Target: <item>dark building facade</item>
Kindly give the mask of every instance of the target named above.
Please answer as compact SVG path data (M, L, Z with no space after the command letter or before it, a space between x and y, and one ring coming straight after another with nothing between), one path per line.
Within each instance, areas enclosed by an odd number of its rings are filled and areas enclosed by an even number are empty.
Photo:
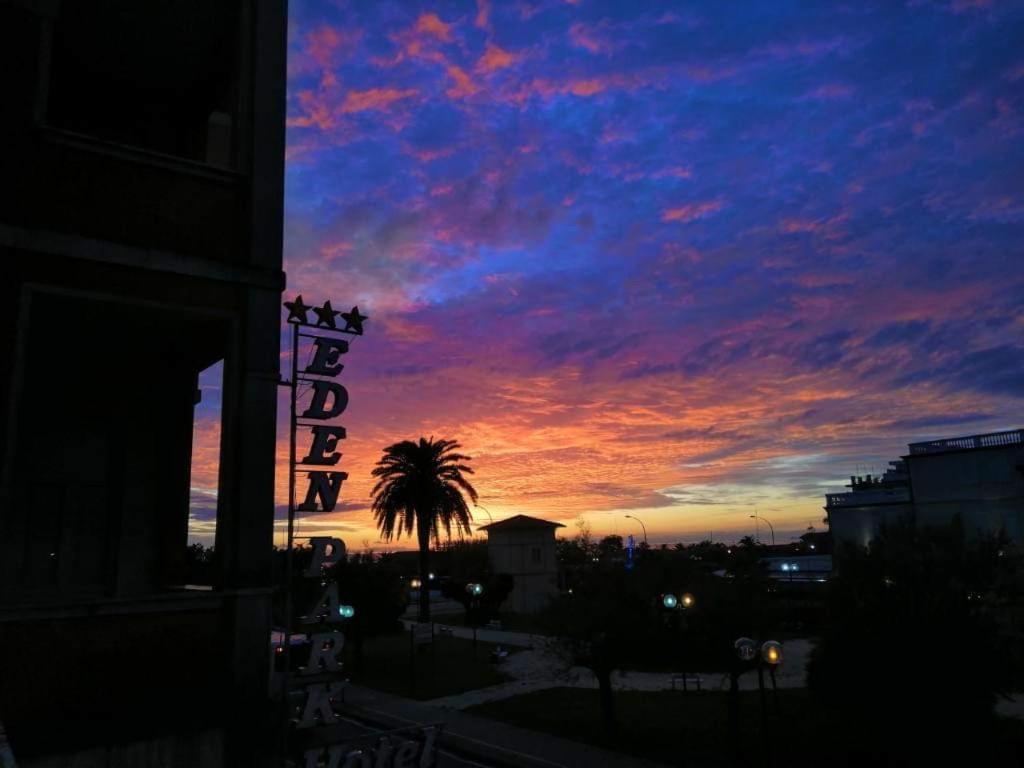
M825 505L834 542L866 546L883 526L901 521L911 521L920 526L947 526L958 516L967 536L987 536L1003 533L1015 542L1024 542L1024 429L950 438L910 444L908 454L891 463L882 477L851 477L849 492L828 494Z
M282 247L286 26L286 0L0 0L0 80L6 108L0 126L0 649L0 715L19 766L260 765L260 719L270 716L267 696ZM223 368L214 577L200 589L189 585L186 564L193 420L199 373L220 360Z

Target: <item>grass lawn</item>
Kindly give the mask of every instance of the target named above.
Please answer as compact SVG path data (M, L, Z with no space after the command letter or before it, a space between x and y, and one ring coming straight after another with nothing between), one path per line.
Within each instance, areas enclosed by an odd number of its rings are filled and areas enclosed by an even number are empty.
M468 711L516 725L673 765L713 766L766 765L759 695L756 691L740 693L739 741L734 745L728 726L728 694L717 692L696 693L619 691L614 698L619 733L610 733L603 727L597 690L555 688L478 706ZM870 758L848 756L860 740L851 727L844 728L817 705L806 690L780 690L778 711L770 715L769 728L775 765L790 768L884 764ZM998 721L984 738L979 738L972 744L972 766L1016 765L1024 747L1024 722Z
M353 683L416 699L427 700L501 683L507 679L489 659L493 644L478 641L475 655L472 640L437 635L433 645L420 646L415 655L415 689L413 683L410 637L408 631L365 639L362 668L356 664L351 646L346 646L345 667Z

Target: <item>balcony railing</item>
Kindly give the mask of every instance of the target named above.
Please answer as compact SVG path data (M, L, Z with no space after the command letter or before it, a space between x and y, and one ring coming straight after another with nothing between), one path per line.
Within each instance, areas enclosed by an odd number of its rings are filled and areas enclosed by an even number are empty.
M918 443L909 444L910 455L916 455L970 449L1016 445L1024 444L1024 429L1020 429L963 437L958 437Z
M886 489L869 490L841 493L826 494L826 504L827 508L846 507L854 507L905 502L909 502L910 498L909 490L904 488Z

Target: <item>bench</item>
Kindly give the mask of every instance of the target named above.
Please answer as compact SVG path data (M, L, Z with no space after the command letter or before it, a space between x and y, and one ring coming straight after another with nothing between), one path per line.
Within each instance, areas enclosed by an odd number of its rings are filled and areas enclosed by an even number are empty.
M673 691L677 690L677 685L681 684L684 691L688 691L688 685L695 685L698 691L702 691L702 681L700 676L695 674L681 673L671 675L671 688Z

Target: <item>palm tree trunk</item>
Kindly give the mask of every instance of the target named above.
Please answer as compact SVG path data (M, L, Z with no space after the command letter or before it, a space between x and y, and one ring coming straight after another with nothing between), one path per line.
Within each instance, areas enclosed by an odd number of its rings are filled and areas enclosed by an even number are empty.
M419 622L430 622L430 598L429 561L430 527L429 522L418 515L417 524L417 530L419 546L419 576L420 580L419 599Z

